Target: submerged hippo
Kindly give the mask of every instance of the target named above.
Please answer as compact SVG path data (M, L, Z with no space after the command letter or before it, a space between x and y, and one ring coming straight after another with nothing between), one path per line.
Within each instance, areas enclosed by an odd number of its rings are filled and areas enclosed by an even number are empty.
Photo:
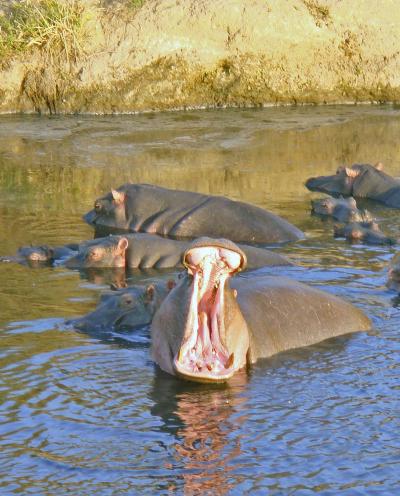
M99 231L105 232L126 231L154 233L175 238L195 238L206 235L212 237L226 237L236 242L260 244L289 242L304 238L303 233L287 221L272 213L253 205L219 196L213 196L188 191L174 190L146 184L125 184L96 200L93 209L84 216L85 220Z
M391 260L389 264L388 277L388 279L386 283L386 286L390 289L400 292L400 254L396 254Z
M400 181L390 176L383 172L383 165L380 163L375 166L367 164L355 164L351 167L339 167L334 175L317 177L308 179L305 186L312 191L320 191L335 196L341 195L372 199L383 203L391 207L400 208Z
M375 221L369 221L365 222L355 222L342 226L334 225L334 237L343 237L350 241L363 242L369 244L379 245L390 244L388 245L396 244L396 240L385 235L381 230Z
M69 244L61 247L53 247L45 245L37 246L28 246L19 248L15 256L6 256L0 257L0 261L7 262L12 262L26 264L32 266L52 265L56 260L60 261L68 259L75 255L78 249L78 244Z
M345 223L350 222L356 222L374 220L367 210L361 211L357 208L356 200L352 197L346 198L334 198L331 197L327 198L312 200L312 213L319 215L328 216Z
M84 242L79 244L53 248L46 246L21 248L16 257L3 257L8 261L24 262L31 260L32 254L37 258L50 264L58 263L70 268L84 269L95 268L123 268L123 267L144 269L153 268L157 269L177 267L182 267L182 256L190 242L174 240L146 233L131 233L124 235L113 235ZM247 257L249 270L266 266L276 266L293 265L287 258L275 252L266 249L245 245L240 245Z
M96 309L92 312L80 318L70 320L66 323L77 329L87 332L93 332L106 330L121 331L134 329L135 327L148 325L151 321L155 312L159 307L169 292L175 285L174 280L170 280L144 285L137 285L102 295L100 302Z
M103 238L92 240L79 246L79 250L76 256L65 262L68 267L84 268L89 266L118 267L140 268L141 269L154 268L158 269L163 268L182 267L182 256L190 242L174 240L146 233L134 233L122 236L114 235ZM286 257L272 251L247 245L239 245L246 254L249 268L253 269L268 266L293 265Z
M151 324L152 357L162 370L189 380L201 382L222 382L227 380L238 370L262 357L267 357L287 349L309 345L338 335L371 329L371 323L361 310L335 296L284 277L237 278L230 283L230 277L245 267L246 257L243 251L230 241L202 239L196 241L188 247L183 257L187 273L165 299L156 313Z

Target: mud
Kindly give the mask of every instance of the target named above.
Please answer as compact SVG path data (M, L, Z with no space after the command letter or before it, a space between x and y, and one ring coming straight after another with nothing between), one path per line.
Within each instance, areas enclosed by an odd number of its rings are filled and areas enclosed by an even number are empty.
M278 104L304 104L400 101L400 10L396 9L393 1L311 0L228 0L147 0L138 8L128 7L127 2L86 2L85 42L80 57L72 62L59 59L51 64L40 50L17 56L0 71L0 111L4 112L95 113L130 112L200 107L259 106Z

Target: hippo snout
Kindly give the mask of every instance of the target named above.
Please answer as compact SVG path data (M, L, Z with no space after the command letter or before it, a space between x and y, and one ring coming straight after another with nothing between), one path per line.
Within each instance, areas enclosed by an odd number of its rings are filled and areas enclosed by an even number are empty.
M318 187L318 178L314 177L310 177L305 183L306 188L312 191L316 188Z
M96 221L97 215L94 209L85 214L84 216L83 214L83 220L87 223L91 225L95 225Z

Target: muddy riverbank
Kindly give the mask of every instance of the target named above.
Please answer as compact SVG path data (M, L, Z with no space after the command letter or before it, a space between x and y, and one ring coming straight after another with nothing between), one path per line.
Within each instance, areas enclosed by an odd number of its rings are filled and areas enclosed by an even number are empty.
M52 39L28 37L27 46L21 49L21 37L7 52L4 40L5 27L0 31L3 35L3 57L0 75L0 112L82 112L111 113L198 107L259 106L274 104L368 102L398 101L400 97L400 12L393 0L353 2L349 0L267 0L202 0L86 1L72 0L63 4L73 6L74 24L63 21L70 31L54 31ZM12 12L3 5L4 14L9 20ZM60 43L72 29L74 34ZM42 0L42 6L50 0Z

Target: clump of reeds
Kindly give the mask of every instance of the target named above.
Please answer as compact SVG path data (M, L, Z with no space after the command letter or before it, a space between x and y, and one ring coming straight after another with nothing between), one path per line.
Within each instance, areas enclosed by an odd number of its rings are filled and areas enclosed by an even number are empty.
M0 17L0 60L7 59L18 53L33 49L39 49L49 63L53 63L61 58L70 64L75 62L82 52L82 41L84 33L84 24L85 20L84 7L79 0L13 0Z

